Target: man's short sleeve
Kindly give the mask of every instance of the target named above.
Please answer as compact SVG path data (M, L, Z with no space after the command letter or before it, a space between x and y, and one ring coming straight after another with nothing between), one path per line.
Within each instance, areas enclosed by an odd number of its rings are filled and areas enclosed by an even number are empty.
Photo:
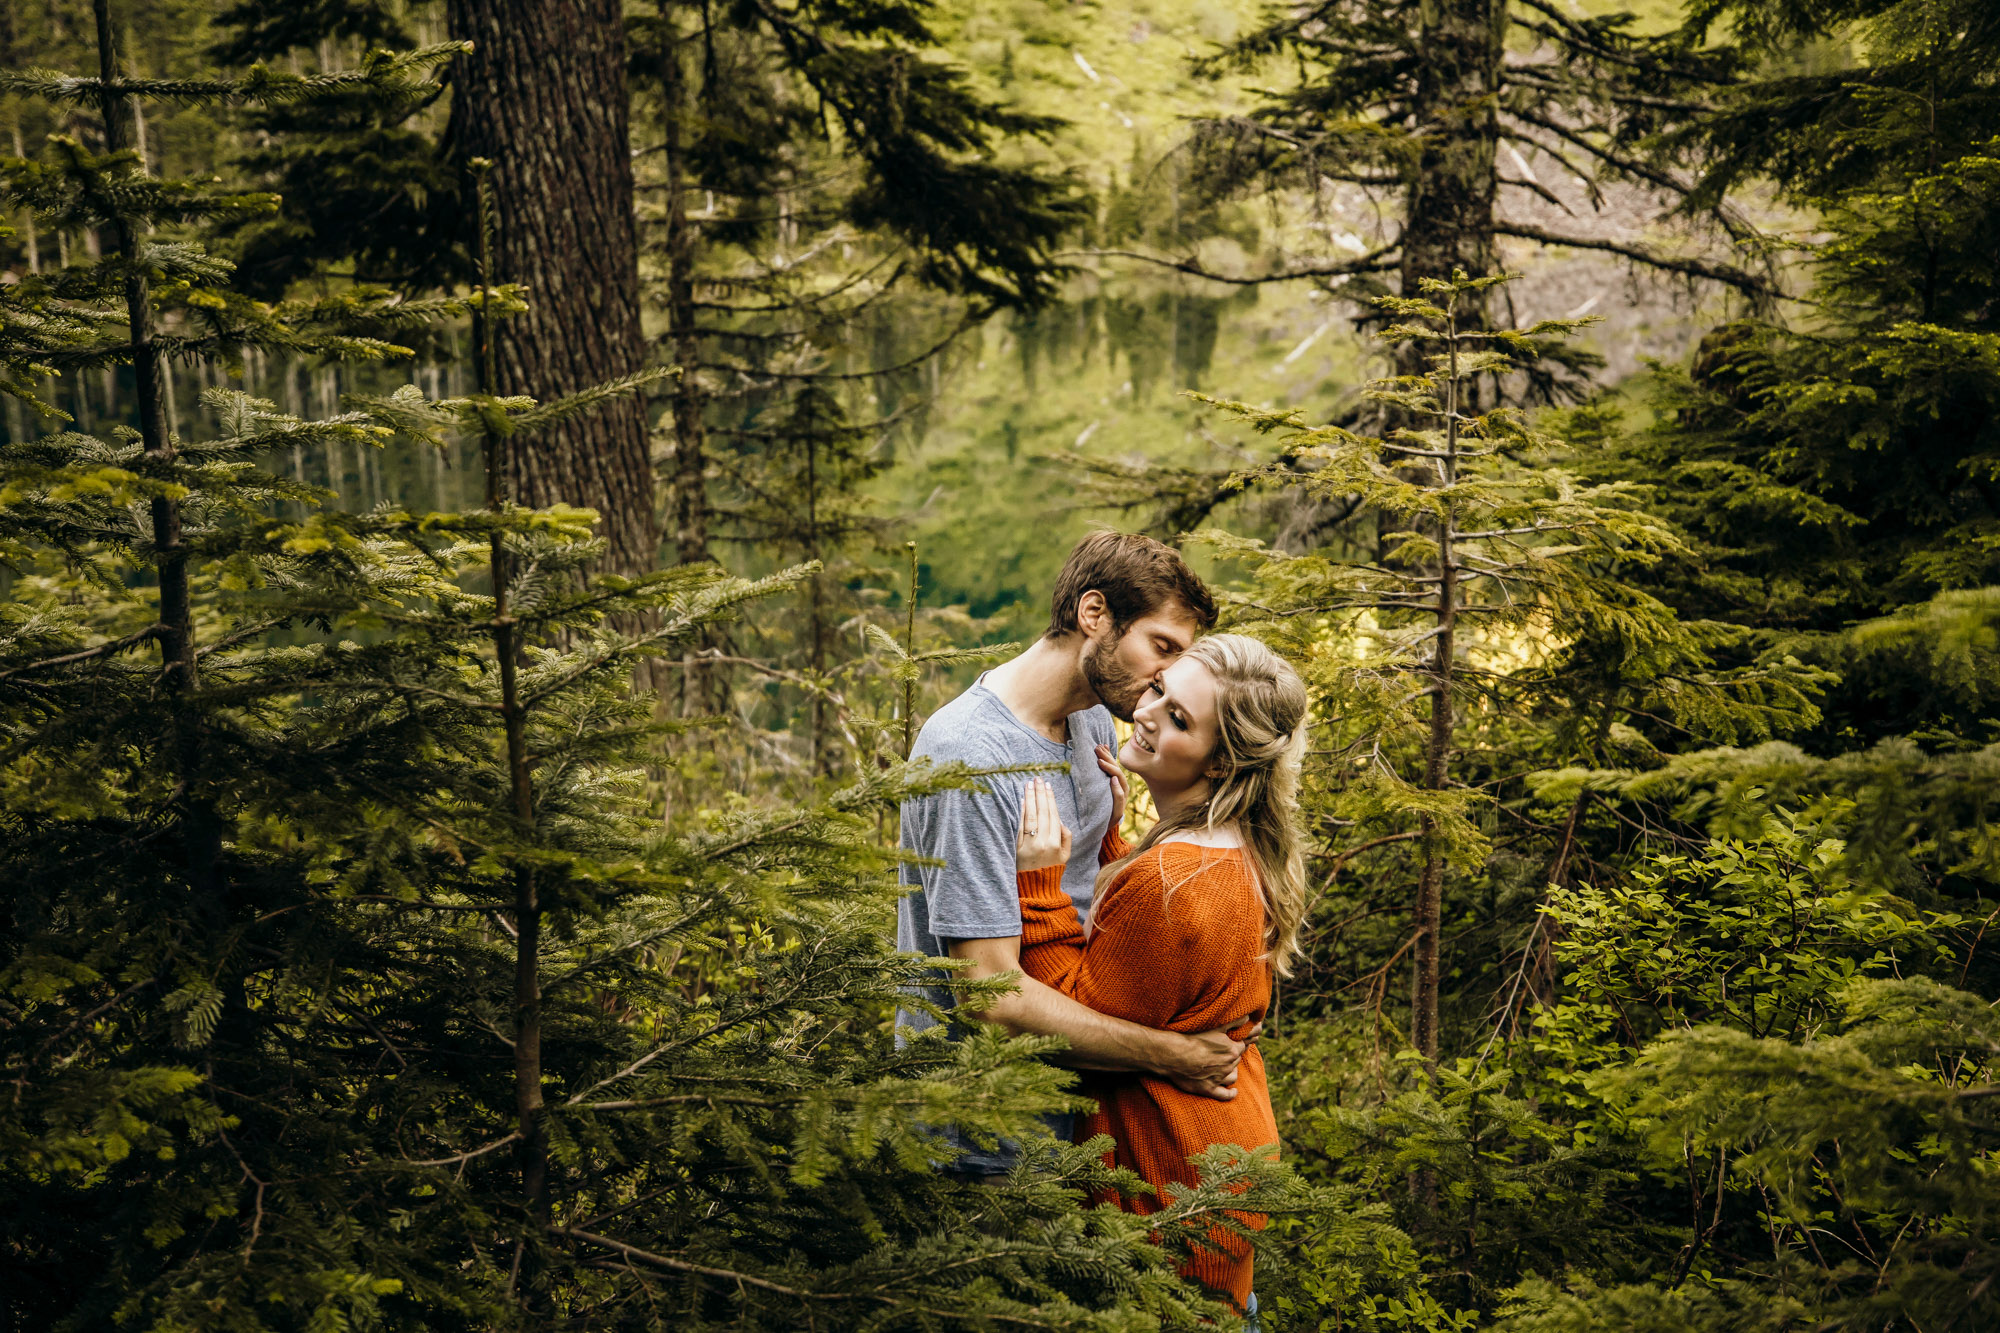
M1003 938L1020 934L1021 922L1014 856L1020 821L1025 779L1017 775L987 777L984 781L991 791L951 790L924 798L924 835L912 851L944 861L943 866L921 865L919 874L927 902L930 932L940 939Z

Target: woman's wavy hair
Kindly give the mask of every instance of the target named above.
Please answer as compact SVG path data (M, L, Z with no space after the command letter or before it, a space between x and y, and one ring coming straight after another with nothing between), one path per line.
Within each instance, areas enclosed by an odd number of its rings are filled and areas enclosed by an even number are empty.
M1105 867L1097 878L1100 892L1119 870L1176 832L1233 825L1254 868L1263 908L1266 955L1276 977L1289 977L1305 909L1305 877L1297 806L1309 700L1304 683L1290 664L1257 639L1237 634L1217 634L1200 639L1183 655L1205 664L1217 682L1217 740L1213 758L1222 771L1212 781L1206 801L1171 818L1160 818L1127 856Z

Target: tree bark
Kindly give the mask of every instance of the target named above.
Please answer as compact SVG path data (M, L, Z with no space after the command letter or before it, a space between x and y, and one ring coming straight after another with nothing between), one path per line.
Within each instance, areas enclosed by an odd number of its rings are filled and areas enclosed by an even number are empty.
M528 290L529 312L496 323L497 392L551 399L643 368L647 353L641 327L622 8L617 0L447 0L447 17L452 37L475 44L456 64L449 141L462 159L491 159L497 204L495 281L522 283ZM624 398L559 424L506 454L508 491L521 504L544 505L559 501L597 509L609 548L604 566L625 574L649 571L657 564L658 527L644 403Z
M162 687L172 696L185 696L197 688L198 676L187 547L183 539L181 506L174 498L154 497L149 506L157 565ZM162 385L166 374L155 337L149 279L136 265L125 279L126 308L140 433L145 458L157 476L167 476L178 453L166 421ZM191 793L186 799L182 830L189 880L209 925L220 928L225 914L217 870L223 834L219 817L205 799ZM119 77L107 0L95 0L94 10L101 90L100 99L106 153L121 153L127 145L127 118L134 108L128 95L113 88ZM202 728L198 713L186 708L176 710L174 744L182 790L195 789L201 764ZM136 259L144 244L129 218L113 218L111 229L118 256Z
M1448 279L1457 267L1477 277L1495 266L1494 214L1497 191L1498 104L1507 20L1507 0L1439 0L1419 7L1417 92L1411 110L1421 137L1420 154L1405 191L1405 220L1401 248L1400 292L1407 298L1419 297L1418 284L1424 278ZM1421 373L1421 344L1406 345L1399 374ZM1476 327L1475 317L1462 322Z
M1420 154L1406 189L1400 277L1401 295L1418 299L1424 278L1449 279L1458 268L1477 277L1495 268L1494 229L1499 133L1497 102L1500 89L1508 0L1440 0L1419 7L1417 92L1411 110L1420 135ZM1437 630L1431 667L1431 713L1422 786L1436 791L1446 786L1453 727L1454 630L1458 598L1450 509L1439 523ZM1438 1054L1438 945L1446 861L1436 839L1435 820L1422 819L1426 856L1416 899L1412 1041L1434 1071ZM1446 486L1456 481L1457 412L1476 408L1477 386L1458 382L1456 358L1458 330L1485 327L1483 299L1470 293L1453 298L1450 328L1452 361L1448 394ZM1397 373L1423 375L1432 345L1411 340L1397 348ZM1409 423L1392 418L1384 430Z

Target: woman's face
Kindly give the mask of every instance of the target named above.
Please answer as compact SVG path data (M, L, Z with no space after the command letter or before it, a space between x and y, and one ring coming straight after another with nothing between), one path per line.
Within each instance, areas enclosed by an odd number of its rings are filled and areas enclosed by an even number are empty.
M1216 702L1217 684L1208 667L1197 659L1183 657L1163 671L1142 695L1133 715L1133 733L1118 753L1121 764L1145 780L1157 800L1163 795L1186 791L1207 780L1217 744Z

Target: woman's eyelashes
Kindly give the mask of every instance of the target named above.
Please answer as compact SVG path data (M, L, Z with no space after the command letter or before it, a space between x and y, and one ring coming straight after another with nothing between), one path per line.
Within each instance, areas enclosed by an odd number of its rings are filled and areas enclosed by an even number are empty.
M1188 731L1188 721L1175 709L1168 707L1165 719L1174 725L1174 731ZM1164 699L1166 695L1166 687L1159 677L1155 677L1145 685L1148 690Z
M1183 716L1177 710L1170 706L1167 711L1168 718L1177 729L1184 731L1188 731L1188 724ZM1147 683L1146 689L1154 695L1164 697L1165 692L1162 679L1156 678Z

